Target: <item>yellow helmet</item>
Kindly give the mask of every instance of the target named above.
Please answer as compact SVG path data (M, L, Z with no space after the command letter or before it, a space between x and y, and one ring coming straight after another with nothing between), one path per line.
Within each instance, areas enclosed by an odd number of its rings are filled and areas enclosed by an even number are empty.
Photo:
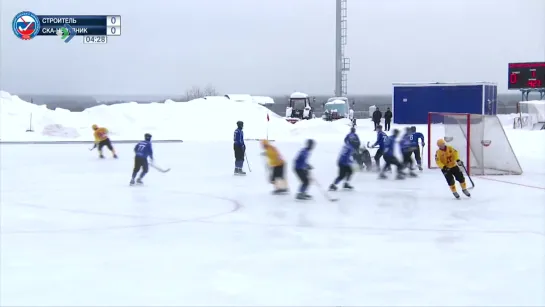
M446 146L446 142L445 140L441 138L442 139L438 139L437 142L437 146L441 148L445 146Z
M93 131L94 130L98 129L98 125L94 124L92 126Z
M260 142L263 147L266 147L270 145L268 144L270 144L268 140L262 139L264 140L260 140L262 141Z

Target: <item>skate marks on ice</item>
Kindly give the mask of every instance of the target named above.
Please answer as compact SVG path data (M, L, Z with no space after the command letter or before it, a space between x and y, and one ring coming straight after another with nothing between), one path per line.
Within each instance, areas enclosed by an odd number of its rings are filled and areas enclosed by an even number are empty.
M536 228L520 223L521 219L527 218L530 225L535 225L537 216L533 214L519 215L511 224L503 222L510 219L509 213L495 212L491 206L489 211L486 202L460 202L455 200L444 203L420 203L421 198L410 191L403 191L401 195L393 196L389 193L384 194L382 198L374 198L363 201L354 194L354 202L342 202L333 204L324 200L317 199L305 202L296 202L291 199L279 199L267 202L262 198L258 200L245 199L242 203L246 209L235 214L207 220L201 223L232 225L240 225L264 227L291 228L303 228L324 230L354 230L363 232L370 235L377 234L410 232L427 233L435 233L437 241L442 243L461 239L464 234L513 235L536 235L545 238L545 234ZM403 196L403 201L399 201L399 196Z
M99 231L120 230L134 228L145 228L184 223L199 222L235 213L242 209L242 205L235 199L226 197L203 193L163 190L165 194L176 195L176 200L169 203L154 201L154 195L139 193L132 195L134 201L130 208L112 204L109 208L114 210L105 210L108 206L102 208L103 210L88 210L94 206L82 204L81 208L76 208L71 204L58 207L31 202L17 201L9 205L2 203L2 211L4 215L4 222L1 233L3 235L44 234L88 232ZM140 210L139 214L126 213L134 210ZM12 215L20 217L13 220L8 216ZM31 213L35 210L40 211L36 214ZM152 204L153 210L148 207ZM86 223L90 226L81 226ZM142 205L137 209L138 203ZM59 223L64 225L59 227Z

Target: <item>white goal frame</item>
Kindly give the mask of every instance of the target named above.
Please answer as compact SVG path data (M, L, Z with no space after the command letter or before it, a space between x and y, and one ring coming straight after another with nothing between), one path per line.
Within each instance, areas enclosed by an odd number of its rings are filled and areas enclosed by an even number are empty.
M428 168L437 168L434 155L436 148L435 143L439 138L443 138L447 143L453 145L459 152L460 158L464 163L467 169L468 175L518 175L522 174L522 169L499 119L496 115L487 115L462 113L428 112Z

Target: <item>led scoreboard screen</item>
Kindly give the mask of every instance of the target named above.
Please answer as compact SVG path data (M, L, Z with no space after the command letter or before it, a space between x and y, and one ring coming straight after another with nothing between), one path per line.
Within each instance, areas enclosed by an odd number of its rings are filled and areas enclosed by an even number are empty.
M508 70L508 89L545 89L545 62L533 62L529 63L509 63Z
M25 11L16 15L13 20L13 30L15 35L22 40L30 40L38 36L54 36L59 37L66 43L70 42L74 37L79 36L83 37L83 42L93 44L102 44L107 43L108 38L112 36L121 36L121 15L37 15L31 12Z

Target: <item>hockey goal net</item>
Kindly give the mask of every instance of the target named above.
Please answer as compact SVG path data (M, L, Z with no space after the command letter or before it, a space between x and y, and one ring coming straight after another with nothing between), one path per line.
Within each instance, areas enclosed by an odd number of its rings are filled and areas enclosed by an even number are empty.
M436 143L438 139L442 138L459 152L460 158L464 163L470 175L509 175L522 174L522 169L515 154L504 130L499 118L494 115L482 115L462 113L436 113L432 112L428 114L428 168L437 168L434 157L435 157Z
M513 119L513 128L516 129L541 130L545 130L545 101L522 101L517 104L517 110L518 116Z

